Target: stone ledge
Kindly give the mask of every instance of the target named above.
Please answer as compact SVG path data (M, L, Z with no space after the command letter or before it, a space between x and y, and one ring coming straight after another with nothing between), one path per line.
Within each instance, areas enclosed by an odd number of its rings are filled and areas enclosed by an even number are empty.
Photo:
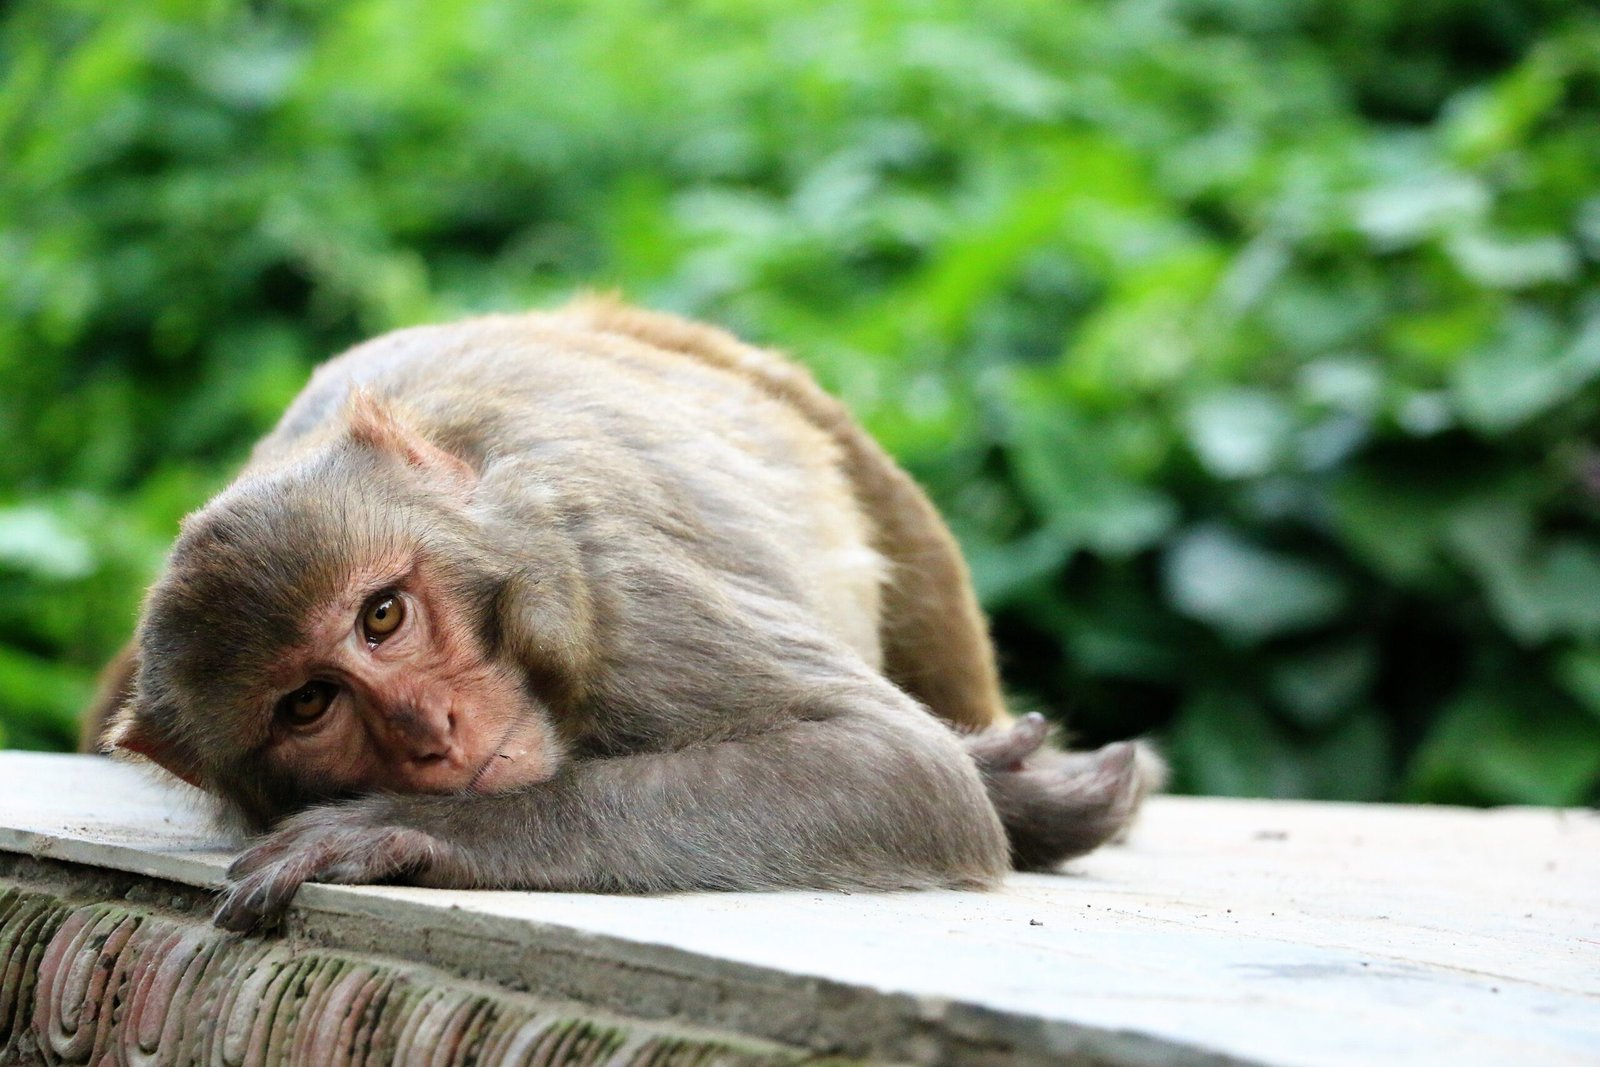
M197 1065L222 1063L244 1065L480 1064L570 1067L611 1064L621 1067L779 1067L812 1057L762 1042L632 1023L572 1005L556 1005L425 967L319 948L294 939L233 938L209 925L207 902L174 886L164 893L148 882L110 879L45 861L0 862L0 1063ZM108 900L74 903L92 885Z
M401 887L307 886L288 924L288 949L356 955L389 966L419 964L549 1002L629 1020L630 1031L693 1026L769 1044L761 1055L810 1054L917 1063L1494 1063L1589 1064L1600 1061L1600 976L1595 901L1600 879L1600 819L1587 812L1496 811L1158 798L1128 846L1099 852L1052 876L1016 876L994 894L700 894L630 898L501 892L457 893ZM0 851L66 860L93 901L94 872L119 871L205 889L217 885L230 849L207 829L192 793L100 759L0 753Z

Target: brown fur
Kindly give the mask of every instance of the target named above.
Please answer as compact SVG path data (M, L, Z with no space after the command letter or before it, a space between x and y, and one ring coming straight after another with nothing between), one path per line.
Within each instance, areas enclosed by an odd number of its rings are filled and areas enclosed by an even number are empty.
M93 701L85 711L80 722L78 746L80 752L90 753L102 751L106 743L105 735L108 724L131 698L138 666L136 643L130 642L119 651L100 673Z
M109 739L221 794L248 824L278 830L239 861L218 921L244 928L282 909L301 881L405 877L427 884L618 890L987 884L1005 865L1046 866L1095 846L1127 824L1147 782L1131 745L1071 756L1045 748L1041 721L1006 716L986 629L956 544L921 491L802 368L712 328L591 298L551 314L493 317L390 333L323 365L230 489L189 520L141 621L135 684L114 674L100 708L121 707ZM346 617L357 576L390 556L414 561L406 590L437 610L447 647L476 649L484 669L452 661L450 677L523 678L522 696L491 687L461 715L541 723L536 768L485 795L371 795L387 779L310 764L270 721L287 663L323 655L306 619ZM361 704L365 737L420 720L392 682Z
M723 330L623 305L612 300L590 298L572 307L580 320L598 329L690 355L746 376L825 432L838 448L841 465L853 490L853 505L864 511L870 525L872 546L888 564L878 625L886 675L940 716L958 727L981 729L1008 721L988 632L957 543L922 490L859 425L840 402L823 391L805 369L769 351L752 348Z

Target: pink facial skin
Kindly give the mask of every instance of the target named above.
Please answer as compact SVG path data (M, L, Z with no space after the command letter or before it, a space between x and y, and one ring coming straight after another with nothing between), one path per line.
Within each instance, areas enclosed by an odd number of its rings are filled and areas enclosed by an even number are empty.
M464 612L428 580L425 569L414 565L381 568L356 576L312 625L310 641L286 659L273 681L283 697L270 711L273 723L266 758L302 778L338 792L501 793L552 777L560 763L560 745L547 715L529 696L515 670L486 658ZM400 619L386 634L374 631L370 611L384 603L381 627Z

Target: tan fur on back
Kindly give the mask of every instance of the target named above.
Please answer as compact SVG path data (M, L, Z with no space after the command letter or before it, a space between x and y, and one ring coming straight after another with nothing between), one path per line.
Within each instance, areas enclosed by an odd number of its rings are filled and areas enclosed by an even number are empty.
M821 389L807 370L771 351L754 347L718 328L626 305L609 296L584 296L554 314L596 330L689 355L747 378L825 433L836 446L855 499L871 528L871 545L886 565L884 606L878 623L887 674L943 717L965 728L979 728L1009 721L985 623L957 544L925 495L860 426L842 403Z

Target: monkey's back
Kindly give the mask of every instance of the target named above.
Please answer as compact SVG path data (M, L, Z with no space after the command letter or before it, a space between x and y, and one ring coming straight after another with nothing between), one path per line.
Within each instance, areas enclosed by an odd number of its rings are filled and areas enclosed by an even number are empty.
M837 400L821 390L804 368L716 328L589 297L552 313L491 317L397 331L364 343L321 366L272 434L258 445L252 463L275 463L334 431L340 407L356 385L396 402L415 416L424 432L475 465L505 460L506 441L523 454L529 473L609 502L620 514L678 529L685 541L726 563L788 583L851 647L942 716L961 725L984 726L1006 718L987 631L956 543L926 497Z
M881 665L880 621L884 560L873 546L873 528L860 507L837 441L786 400L740 370L593 323L579 311L482 318L397 331L359 345L322 365L270 435L257 444L251 468L286 463L339 432L342 408L357 387L391 404L423 434L485 472L493 482L513 468L525 491L548 502L550 521L571 523L581 511L592 545L631 544L628 530L650 529L707 565L737 570L746 580L771 582L778 595L802 598L833 632L875 666Z
M750 346L726 331L708 325L628 306L607 298L585 298L562 311L594 327L678 351L748 378L767 394L781 400L822 431L835 443L858 505L870 524L872 546L888 564L879 617L879 635L887 676L947 720L975 729L1008 721L992 647L966 564L954 537L922 490L858 423L843 404L820 388L806 369L773 351Z

